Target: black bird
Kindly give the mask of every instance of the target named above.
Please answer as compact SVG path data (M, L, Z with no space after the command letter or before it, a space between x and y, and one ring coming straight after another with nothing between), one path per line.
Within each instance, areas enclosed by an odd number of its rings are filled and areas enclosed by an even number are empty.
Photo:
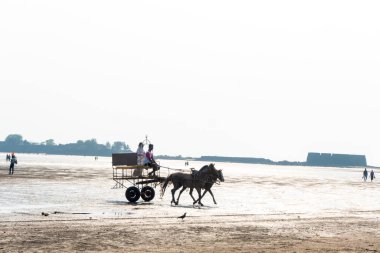
M180 216L176 218L181 218L183 220L186 216L186 212L181 216Z
M50 215L49 214L49 213L42 212L41 215L46 216Z

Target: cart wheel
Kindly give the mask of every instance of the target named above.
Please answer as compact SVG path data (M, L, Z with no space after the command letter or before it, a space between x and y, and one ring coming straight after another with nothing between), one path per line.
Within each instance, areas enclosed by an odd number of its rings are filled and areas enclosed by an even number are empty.
M141 196L143 200L148 202L152 200L155 196L155 191L152 187L148 186L146 186L142 188L141 192Z
M134 186L130 186L132 187L127 188L125 195L128 201L131 202L136 202L140 197L140 192L138 188Z

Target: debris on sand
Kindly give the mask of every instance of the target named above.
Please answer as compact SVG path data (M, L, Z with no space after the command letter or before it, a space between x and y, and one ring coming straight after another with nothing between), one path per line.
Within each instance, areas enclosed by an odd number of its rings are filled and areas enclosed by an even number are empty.
M46 216L50 215L49 214L49 213L42 212L41 215Z

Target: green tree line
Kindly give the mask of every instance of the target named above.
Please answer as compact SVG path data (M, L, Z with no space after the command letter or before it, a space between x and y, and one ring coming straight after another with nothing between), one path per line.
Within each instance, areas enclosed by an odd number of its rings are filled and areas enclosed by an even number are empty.
M61 144L56 144L53 139L49 139L44 141L40 143L30 142L23 138L23 136L19 134L11 134L6 137L4 141L0 141L0 152L37 153L56 154L71 155L78 155L101 156L109 156L113 153L131 152L130 148L125 142L121 141L116 141L112 143L108 142L104 144L97 143L96 139L83 140L79 140L75 143Z

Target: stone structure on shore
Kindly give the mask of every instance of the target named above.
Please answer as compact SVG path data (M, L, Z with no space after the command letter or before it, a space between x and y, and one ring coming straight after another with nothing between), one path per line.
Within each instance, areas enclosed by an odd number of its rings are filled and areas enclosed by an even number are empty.
M367 166L366 156L364 155L355 155L341 154L319 153L308 153L306 165L308 166L312 166L335 167L363 167Z

